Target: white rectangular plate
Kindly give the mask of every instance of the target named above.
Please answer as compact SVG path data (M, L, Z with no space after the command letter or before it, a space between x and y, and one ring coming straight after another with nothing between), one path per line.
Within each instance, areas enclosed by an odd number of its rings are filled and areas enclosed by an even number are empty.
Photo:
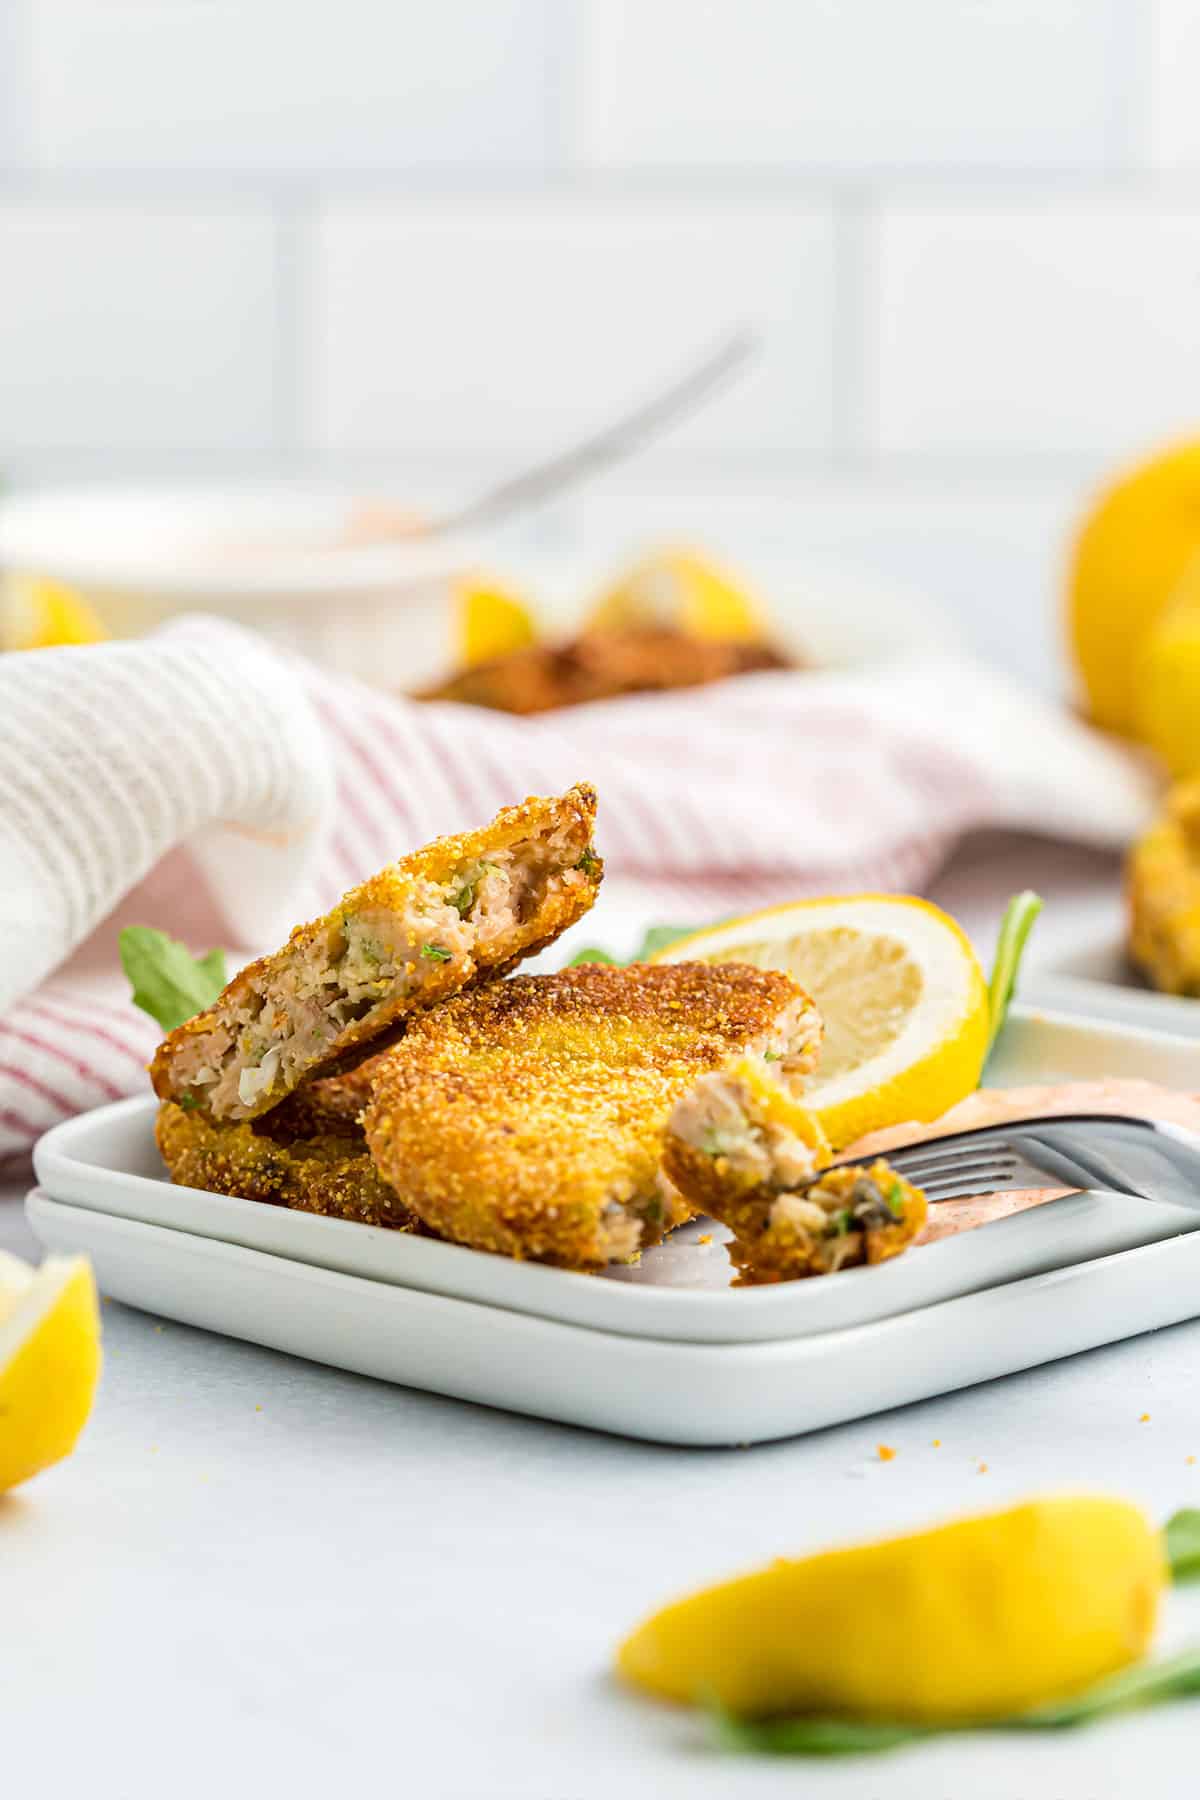
M631 1269L617 1269L603 1279L510 1260L448 1244L172 1185L166 1180L151 1133L156 1102L149 1098L122 1102L69 1121L44 1137L35 1156L38 1179L45 1193L70 1206L202 1237L383 1284L412 1288L612 1334L692 1343L733 1344L796 1338L846 1330L1001 1284L1174 1237L1200 1227L1200 1215L1110 1195L1076 1195L931 1245L875 1268L848 1270L820 1280L733 1290L719 1226L707 1246L698 1242L706 1227L688 1227ZM1175 1040L1016 1011L988 1076L1000 1085L1133 1074L1171 1086L1196 1087L1195 1049ZM135 1301L153 1310L155 1294L148 1288Z
M104 1293L176 1320L367 1375L494 1407L653 1441L696 1446L744 1444L791 1436L963 1387L1190 1317L1200 1308L1200 1233L1053 1271L851 1329L769 1342L730 1344L672 1342L615 1334L336 1272L181 1231L157 1227L56 1201L35 1189L27 1203L30 1223L48 1249L90 1253Z

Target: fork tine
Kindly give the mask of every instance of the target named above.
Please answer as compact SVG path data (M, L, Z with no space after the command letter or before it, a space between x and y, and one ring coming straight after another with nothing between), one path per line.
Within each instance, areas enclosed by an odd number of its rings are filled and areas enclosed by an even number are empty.
M1002 1169L1015 1167L1018 1159L1015 1153L1000 1149L983 1147L972 1151L961 1151L956 1154L941 1153L937 1155L905 1157L899 1156L887 1159L910 1178L915 1179L919 1176L926 1176L932 1179L942 1174L950 1174L976 1168Z

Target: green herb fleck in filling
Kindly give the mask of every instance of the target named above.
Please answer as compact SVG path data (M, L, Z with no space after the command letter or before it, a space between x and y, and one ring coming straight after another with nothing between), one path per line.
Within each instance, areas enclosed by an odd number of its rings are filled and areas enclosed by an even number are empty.
M420 955L422 959L438 962L446 962L452 959L452 952L442 946L430 943L424 943L421 948Z

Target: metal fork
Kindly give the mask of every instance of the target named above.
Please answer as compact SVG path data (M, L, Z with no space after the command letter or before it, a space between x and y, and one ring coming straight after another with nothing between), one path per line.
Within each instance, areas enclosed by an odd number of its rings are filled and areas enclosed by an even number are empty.
M930 1203L976 1195L1050 1186L1079 1190L1103 1190L1200 1211L1200 1137L1172 1123L1129 1116L1080 1114L1022 1119L953 1134L887 1152L886 1160L900 1175L923 1190Z

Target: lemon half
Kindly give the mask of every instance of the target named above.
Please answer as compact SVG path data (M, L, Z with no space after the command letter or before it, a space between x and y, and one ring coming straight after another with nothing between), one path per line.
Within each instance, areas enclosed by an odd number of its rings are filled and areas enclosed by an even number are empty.
M101 1358L98 1298L90 1264L84 1257L48 1257L36 1271L15 1257L0 1253L0 1494L70 1454L89 1416L99 1376Z
M973 948L956 922L931 903L912 897L865 895L790 903L692 934L665 947L652 961L742 962L785 970L814 999L826 1026L820 1061L803 1099L836 1149L871 1131L909 1120L934 1120L977 1087L988 1044L988 988Z

